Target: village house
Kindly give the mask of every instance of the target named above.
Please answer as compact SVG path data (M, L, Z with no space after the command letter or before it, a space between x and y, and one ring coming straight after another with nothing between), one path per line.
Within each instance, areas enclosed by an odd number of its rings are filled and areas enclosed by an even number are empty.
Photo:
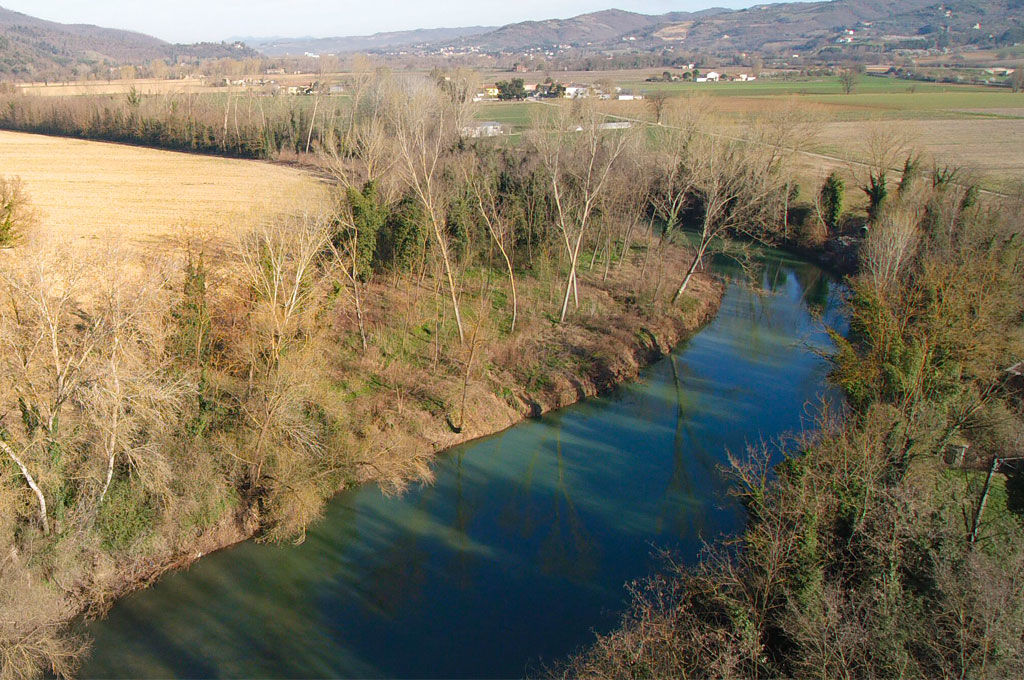
M710 71L702 76L698 76L695 80L695 82L719 82L721 79L721 74L714 71Z
M467 125L461 129L461 136L465 138L482 138L499 136L504 135L509 133L508 126L498 121L486 121Z

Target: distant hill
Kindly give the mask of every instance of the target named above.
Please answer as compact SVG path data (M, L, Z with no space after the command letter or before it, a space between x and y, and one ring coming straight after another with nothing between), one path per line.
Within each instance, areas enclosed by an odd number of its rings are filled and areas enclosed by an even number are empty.
M62 24L44 20L0 7L0 78L27 79L54 77L57 73L80 67L108 64L141 63L154 59L167 59L176 60L182 57L206 58L231 56L235 57L256 56L255 52L243 45L216 43L206 43L191 45L175 45L145 34L81 24Z
M334 54L350 52L373 51L445 42L465 37L483 34L493 31L495 27L474 26L470 27L426 29L376 33L371 35L318 38L307 37L301 38L246 38L246 43L268 56L301 55L308 52L315 54Z
M478 48L482 51L518 51L556 46L591 47L616 45L631 36L647 35L670 23L728 14L729 10L718 8L695 13L676 12L664 15L647 15L615 9L589 13L566 19L554 19L542 21L530 21L510 24L481 35L465 38L457 42L459 46Z
M613 9L568 18L515 23L491 30L467 29L470 33L454 38L438 38L425 50L461 49L492 53L510 53L566 47L597 50L662 50L667 48L719 52L766 52L795 49L812 51L838 45L871 45L873 49L892 44L927 47L972 44L1006 45L1024 42L1024 0L966 0L946 2L931 0L835 0L819 2L766 4L740 10L713 8L697 12L676 12L660 15L647 15ZM403 34L388 34L396 37L392 45L361 45L355 49L385 50L414 43L400 43Z

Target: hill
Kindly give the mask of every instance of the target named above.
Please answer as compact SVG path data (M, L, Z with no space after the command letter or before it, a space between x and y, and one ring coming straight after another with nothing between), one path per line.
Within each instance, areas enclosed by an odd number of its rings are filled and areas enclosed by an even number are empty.
M431 45L427 51L458 48L489 53L502 53L571 48L597 50L697 50L715 52L776 52L797 49L808 51L859 45L869 49L946 47L958 45L1001 46L1024 42L1024 0L969 0L940 3L933 0L834 0L818 2L766 4L740 10L714 8L692 13L676 12L660 15L647 15L613 9L562 19L520 22L453 40L442 40Z
M483 34L495 30L495 27L474 26L470 27L423 29L378 33L362 36L348 36L317 38L310 37L296 38L246 38L245 43L268 56L300 55L308 52L316 54L382 50L392 48L423 45L456 40L460 38Z
M255 56L255 52L241 44L209 43L190 45L175 45L145 34L82 24L62 24L44 20L0 7L0 78L41 80L57 78L65 74L103 68L128 63L142 63L155 59L168 59L174 61L184 58L194 58Z

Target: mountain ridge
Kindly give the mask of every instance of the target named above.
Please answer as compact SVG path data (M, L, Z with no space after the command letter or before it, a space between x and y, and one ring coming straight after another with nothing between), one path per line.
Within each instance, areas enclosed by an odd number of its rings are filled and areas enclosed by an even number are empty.
M383 33L389 40L373 42L370 36L351 36L335 38L277 40L291 45L295 54L301 44L313 48L331 46L330 50L302 49L309 52L385 51L411 47L424 52L451 50L490 53L510 53L565 48L607 50L627 48L643 50L676 49L746 52L784 51L795 48L817 50L838 44L892 41L893 36L929 44L973 44L987 41L1002 44L1024 42L1024 0L959 0L951 2L932 0L820 0L812 2L785 2L762 4L738 10L716 7L690 12L677 11L658 15L649 15L612 8L566 18L523 21L496 27L469 27ZM284 53L266 42L256 44L270 56ZM452 34L430 40L430 31L446 31ZM856 37L848 40L846 30L855 30Z
M101 69L129 63L137 64L156 59L176 61L181 58L240 57L255 56L255 52L243 45L218 43L173 44L142 33L87 24L64 24L37 18L30 15L0 7L0 78L30 79L56 78L63 73L92 69Z

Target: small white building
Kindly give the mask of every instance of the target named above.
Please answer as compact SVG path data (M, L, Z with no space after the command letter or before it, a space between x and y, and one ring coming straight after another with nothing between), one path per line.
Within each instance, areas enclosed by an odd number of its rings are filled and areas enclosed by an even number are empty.
M709 82L717 82L721 79L721 74L714 71L710 71L704 75L705 80Z
M468 125L462 128L461 133L463 137L474 138L480 138L500 136L507 133L506 126L500 122L496 121L486 121Z

